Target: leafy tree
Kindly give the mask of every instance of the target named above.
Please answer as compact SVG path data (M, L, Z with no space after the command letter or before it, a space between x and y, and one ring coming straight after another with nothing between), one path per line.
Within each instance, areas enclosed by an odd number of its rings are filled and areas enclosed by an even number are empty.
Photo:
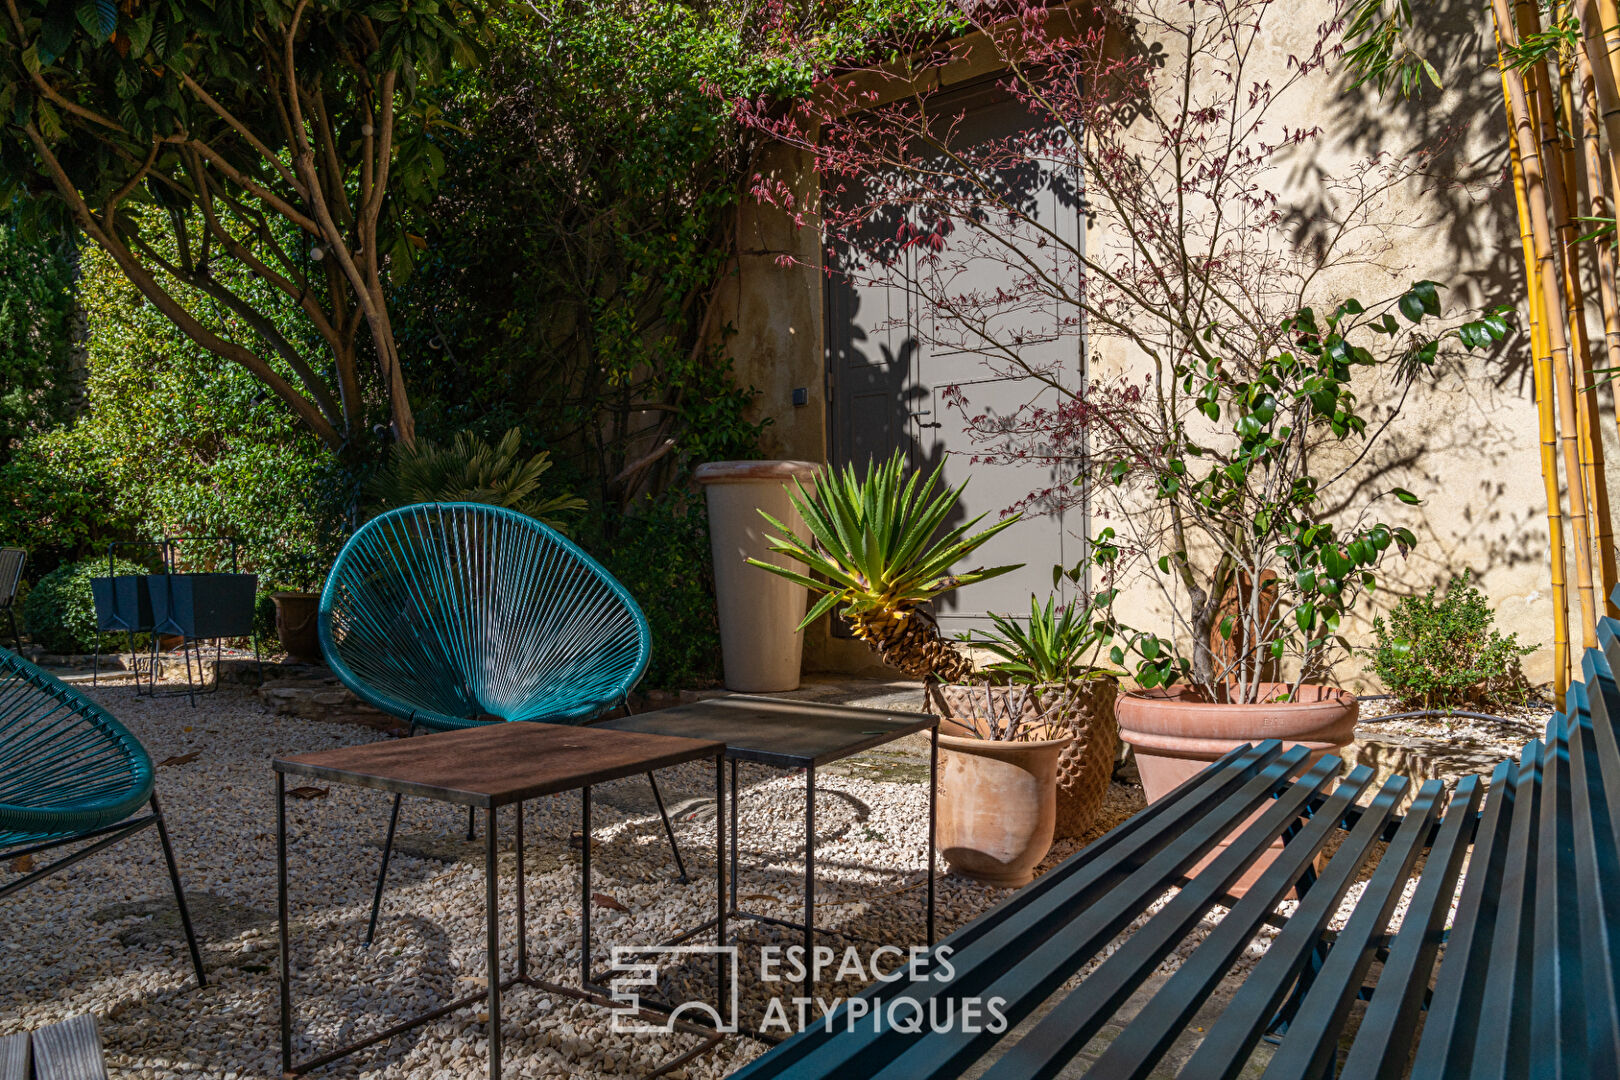
M750 141L708 86L752 90L782 81L752 47L754 23L740 4L606 2L586 5L540 0L493 18L489 64L458 73L443 99L445 168L435 201L411 217L426 246L396 305L424 431L447 434L470 426L491 439L515 425L555 454L558 470L605 508L637 506L637 494L679 481L688 462L754 454L760 428L743 417L754 395L736 384L723 351L706 346L720 330L710 313L716 283L727 274L735 247L734 214Z
M29 229L22 207L0 215L0 466L10 462L26 438L50 427L69 411L78 390L73 371L74 313L72 290L76 254L70 237Z
M407 266L411 240L400 225L399 203L425 197L441 162L431 139L439 114L419 87L474 57L480 10L463 0L131 0L6 0L0 33L0 194L21 190L52 195L147 300L198 346L253 373L329 447L340 450L368 427L368 401L385 401L396 439L409 445L415 430L389 311L385 280ZM314 349L286 332L283 313L298 312L320 341ZM240 286L243 274L270 287L250 296ZM363 348L375 362L374 378L364 378Z

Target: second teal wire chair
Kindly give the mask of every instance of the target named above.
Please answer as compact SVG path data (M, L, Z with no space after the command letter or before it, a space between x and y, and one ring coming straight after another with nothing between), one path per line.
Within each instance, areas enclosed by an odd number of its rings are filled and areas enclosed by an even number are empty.
M650 636L645 616L625 588L571 541L536 520L510 510L477 503L428 503L394 509L369 521L350 538L334 564L321 598L317 628L324 655L336 676L365 702L406 722L411 730L445 731L504 721L585 723L622 704L645 672L650 656ZM366 941L373 940L400 804L395 795ZM647 774L682 881L687 878L657 783Z
M20 860L83 841L95 841L1 886L1 899L155 825L199 986L206 986L204 967L157 794L152 761L138 740L102 707L39 667L8 651L0 651L0 860Z

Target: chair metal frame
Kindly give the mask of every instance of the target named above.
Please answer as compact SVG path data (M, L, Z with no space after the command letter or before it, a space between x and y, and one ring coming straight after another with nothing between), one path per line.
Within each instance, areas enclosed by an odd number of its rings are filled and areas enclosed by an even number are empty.
M0 860L19 860L87 841L91 843L0 887L1 900L155 825L199 988L206 985L206 976L189 909L157 793L152 763L142 744L107 711L43 669L14 654L0 653L0 736L20 728L36 713L28 709L29 700L40 699L51 704L50 713L68 712L64 719L87 734L76 736L70 745L76 753L91 745L114 748L113 758L121 760L121 776L108 766L101 766L101 790L92 789L71 803L57 805L32 799L45 776L39 757L31 757L23 767L8 767L0 760ZM31 744L49 744L47 737L31 731ZM107 791L114 779L120 786ZM150 812L135 817L144 807Z
M644 613L625 587L581 548L549 526L515 511L482 503L420 503L391 510L370 520L352 535L337 558L322 591L317 627L324 657L337 678L367 704L408 723L407 738L422 730L451 730L495 722L589 723L614 709L630 710L629 695L644 675L651 656L650 632ZM612 599L633 641L633 656L625 663L626 641L618 642L621 663L613 680L593 691L545 708L548 698L522 702L517 716L503 716L486 707L469 670L474 662L463 619L452 634L436 618L432 624L421 610L419 588L404 587L409 569L429 575L435 588L454 590L469 583L451 581L457 572L490 574L489 564L471 568L454 562L454 553L439 547L434 565L414 565L420 530L436 530L426 548L431 549L453 534L464 549L486 554L479 542L488 538L471 524L510 540L513 532L538 543L547 561L542 570L565 573L573 590L587 583L600 599ZM369 558L374 565L364 583L374 588L381 582L403 586L393 597L408 600L413 610L390 624L417 653L416 663L392 657L375 670L394 684L380 687L370 672L356 671L344 645L348 623L357 613L346 610L356 566ZM461 683L455 706L472 715L455 715L443 694L433 704L408 699L423 662L451 662ZM374 938L403 796L394 795L365 941L368 947ZM651 772L647 776L676 865L678 882L685 884L689 879L658 783ZM476 815L469 811L467 839L476 837ZM504 556L516 560L535 552L507 549ZM576 619L561 638L577 637Z

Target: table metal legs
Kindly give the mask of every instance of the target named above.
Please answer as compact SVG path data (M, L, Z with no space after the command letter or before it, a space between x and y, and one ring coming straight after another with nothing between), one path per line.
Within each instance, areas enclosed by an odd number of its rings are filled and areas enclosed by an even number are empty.
M814 961L815 902L815 767L812 763L806 770L806 842L804 872L804 941L806 973L803 983L804 996L811 997L818 977Z
M486 810L485 828L487 965L488 969L488 1047L490 1080L499 1080L502 1066L501 1019L501 985L499 931L499 902L496 809L492 807ZM522 811L521 802L517 807L520 818Z
M928 836L925 854L927 870L926 923L926 943L930 948L934 945L936 936L935 911L935 880L937 825L937 776L939 731L937 723L931 731L929 782Z
M488 1009L489 1080L500 1080L502 1051L502 993L520 984L612 1009L623 1007L599 993L591 974L591 788L581 791L583 839L581 862L582 897L580 987L563 986L533 977L528 972L523 804L518 803L515 825L516 857L516 886L517 974L503 978L501 971L497 809L485 809L485 901L488 990L451 1001L425 1014L401 1022L354 1043L300 1063L293 1060L293 1047L285 773L276 773L276 829L279 950L280 1045L283 1075L291 1077L305 1074L365 1048L482 1001ZM718 943L724 946L727 929L727 894L724 757L715 757L717 809L716 834L716 918L674 940L681 941L713 926L718 927ZM659 1076L698 1057L720 1043L725 1035L678 1018L670 1022L674 1030L700 1037L703 1042L662 1065L650 1076ZM717 955L717 1003L724 1017L729 994L726 957ZM645 1007L638 1012L645 1019L664 1021L665 1017ZM376 918L375 896L371 924Z

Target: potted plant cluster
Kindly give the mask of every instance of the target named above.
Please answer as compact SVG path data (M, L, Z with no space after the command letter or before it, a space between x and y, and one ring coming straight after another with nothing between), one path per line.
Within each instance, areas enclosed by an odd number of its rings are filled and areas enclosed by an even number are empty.
M1016 522L1014 515L975 533L983 515L950 529L943 529L963 490L940 487L941 468L927 476L908 472L898 454L859 476L853 468L819 473L812 490L796 484L791 496L811 535L807 540L766 514L776 532L771 549L801 564L808 572L751 559L752 564L804 586L818 597L800 627L835 609L887 664L926 683L930 705L942 715L939 821L939 844L952 871L994 884L1012 886L1026 884L1051 845L1057 817L1057 780L1062 756L1076 743L1065 705L1077 696L1067 689L1080 670L1079 657L1094 643L1090 608L1078 615L1037 606L1027 627L1003 618L986 644L1002 660L981 672L960 644L945 640L927 606L946 593L1015 570L1017 565L952 571L992 537ZM1086 753L1103 753L1111 766L1113 741L1087 738Z

